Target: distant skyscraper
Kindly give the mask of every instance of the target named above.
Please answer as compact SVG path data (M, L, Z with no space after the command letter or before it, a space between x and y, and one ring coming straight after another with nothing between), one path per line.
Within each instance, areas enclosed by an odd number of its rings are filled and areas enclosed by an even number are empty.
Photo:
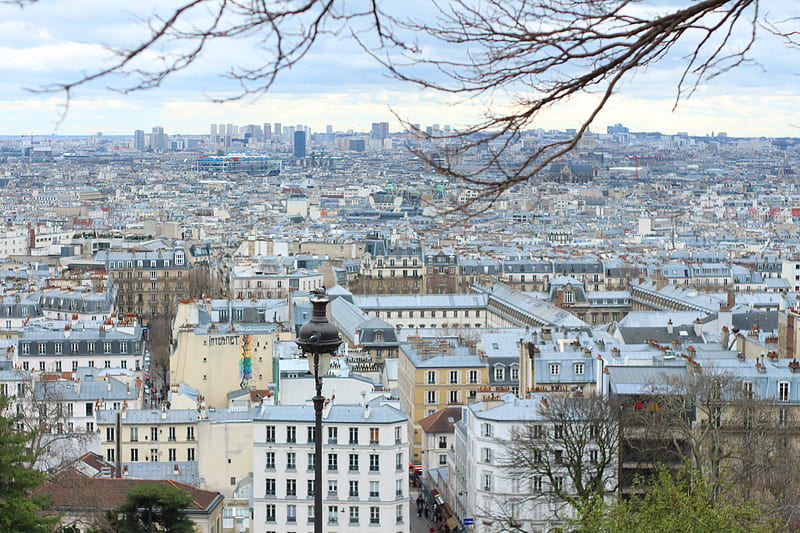
M164 132L164 127L153 127L150 142L150 146L153 151L162 152L166 150L168 145L168 136Z
M216 137L218 134L217 124L212 123L210 126L210 134L212 138Z
M145 132L142 130L135 130L134 135L134 149L141 151L144 151L145 147Z
M306 131L294 131L294 156L299 158L306 157Z
M275 122L274 125L273 132L274 136L276 136L280 138L282 135L282 126L280 122Z
M372 124L371 137L372 139L383 140L387 138L389 134L389 124L386 122L381 122Z
M272 135L272 124L270 123L264 123L263 126L263 131L265 139L266 140L267 140L271 139Z
M333 126L331 125L326 125L326 134L330 135L331 134L333 133Z

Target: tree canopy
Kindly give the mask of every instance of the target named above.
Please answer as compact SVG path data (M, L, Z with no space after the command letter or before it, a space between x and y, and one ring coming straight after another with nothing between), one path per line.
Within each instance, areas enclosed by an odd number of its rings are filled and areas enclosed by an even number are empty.
M11 413L9 397L0 396L0 531L33 533L50 531L57 518L43 516L42 511L47 502L42 496L36 495L34 491L46 481L46 474L32 467L36 458L32 457L29 445L32 433L19 429L22 415Z
M618 499L606 516L601 519L596 531L600 533L636 533L644 531L651 533L681 533L689 531L696 533L716 533L722 531L729 533L766 533L780 531L776 524L756 506L745 500L734 498L715 498L713 484L695 472L689 473L686 469L676 472L660 469L655 477L647 483L641 481L635 485L636 493L629 499Z
M195 526L185 511L191 502L191 496L186 492L173 486L161 483L145 483L132 488L127 495L126 500L117 510L120 516L118 524L119 531L123 533L139 533L159 531L167 531L171 533L192 533Z

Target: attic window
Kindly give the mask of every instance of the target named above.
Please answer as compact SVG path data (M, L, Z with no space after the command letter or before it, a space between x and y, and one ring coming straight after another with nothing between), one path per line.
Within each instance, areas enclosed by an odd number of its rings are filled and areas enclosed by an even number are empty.
M688 336L688 332L685 330L681 330L680 332L679 330L679 335L682 336L686 337Z
M492 349L497 350L499 349L499 344L495 342L493 343L492 344Z
M375 341L378 342L383 342L384 340L384 332L379 330L375 332Z

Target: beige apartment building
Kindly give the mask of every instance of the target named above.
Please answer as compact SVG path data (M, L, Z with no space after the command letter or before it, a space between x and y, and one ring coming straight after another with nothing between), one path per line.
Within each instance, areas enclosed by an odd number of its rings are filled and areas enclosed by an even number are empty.
M489 365L479 355L471 353L469 349L458 345L458 340L445 338L427 339L416 337L408 337L409 343L401 346L398 364L399 397L402 409L408 416L410 452L410 461L416 464L421 464L423 452L422 430L419 424L420 420L433 414L443 408L466 404L469 400L477 399L479 389L489 386Z

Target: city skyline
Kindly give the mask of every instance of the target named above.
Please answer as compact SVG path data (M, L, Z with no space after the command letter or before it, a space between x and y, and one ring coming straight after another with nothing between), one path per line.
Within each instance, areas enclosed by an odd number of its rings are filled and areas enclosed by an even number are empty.
M160 12L158 2L140 2L134 11L83 0L78 9L34 3L22 9L7 4L0 7L0 117L0 133L8 135L87 134L128 134L157 124L172 132L204 133L210 123L246 124L267 122L303 123L320 132L330 123L338 130L369 131L372 122L388 121L392 132L402 130L398 117L413 123L452 124L454 128L479 119L484 108L500 109L513 95L498 93L479 100L448 97L388 78L386 71L347 37L326 36L291 70L282 72L271 92L258 98L218 104L210 99L234 95L235 83L219 76L229 65L246 64L253 41L244 39L235 43L220 43L205 53L202 60L154 89L125 95L107 88L120 86L120 80L111 78L76 89L66 115L62 117L64 94L30 92L53 83L71 81L103 65L109 55L100 44L130 45L142 37L143 19ZM631 77L594 122L591 131L602 132L607 126L622 122L635 131L685 132L699 136L722 131L734 136L798 136L795 102L798 94L792 56L778 39L762 31L751 52L754 60L699 86L691 98L680 101L674 111L677 83L685 63L685 50L679 48L654 66ZM577 128L598 96L584 95L543 115L537 126L546 129ZM424 8L424 2L412 1L406 8L410 14ZM93 24L86 25L85 12L93 12ZM432 47L424 53L442 53Z

